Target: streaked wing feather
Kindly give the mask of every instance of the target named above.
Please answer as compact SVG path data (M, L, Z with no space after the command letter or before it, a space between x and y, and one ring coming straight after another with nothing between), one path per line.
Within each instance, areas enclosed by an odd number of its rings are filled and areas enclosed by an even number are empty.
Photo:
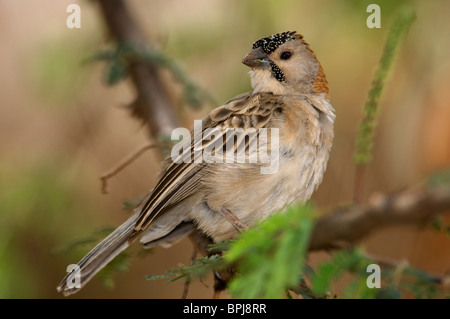
M191 131L191 144L188 152L181 154L168 165L150 197L143 206L135 227L135 234L147 228L153 220L196 192L201 180L206 173L204 169L207 164L202 159L201 163L194 163L194 152L202 152L212 143L220 139L224 150L227 142L227 138L234 138L233 134L227 137L226 130L240 128L245 130L251 128L259 129L267 126L276 109L280 109L283 104L279 98L269 93L264 93L253 95L247 93L232 99L222 106L212 111L202 122L202 136L207 128L214 128L218 130L206 132L204 138L196 138ZM234 152L242 145L247 152L252 141L258 138L257 133L256 136L247 138L237 135L237 142L234 148ZM183 162L190 156L190 163ZM209 140L213 133L216 138Z

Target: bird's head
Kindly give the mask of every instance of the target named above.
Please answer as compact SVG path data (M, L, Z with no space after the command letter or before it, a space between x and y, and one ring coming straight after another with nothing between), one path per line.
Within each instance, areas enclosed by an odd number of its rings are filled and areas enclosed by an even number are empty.
M246 65L252 68L251 73L251 80L254 93L263 92L271 92L275 94L322 94L328 98L329 91L327 81L321 65L316 56L307 43L303 40L303 36L293 31L288 31L260 39L254 43L252 49L244 58L242 62Z

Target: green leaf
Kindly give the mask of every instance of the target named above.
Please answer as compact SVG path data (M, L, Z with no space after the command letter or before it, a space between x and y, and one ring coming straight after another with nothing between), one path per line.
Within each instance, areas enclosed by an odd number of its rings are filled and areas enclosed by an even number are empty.
M450 237L450 225L445 222L443 216L438 216L432 221L432 225L433 229L439 232L441 232L445 234L449 237Z
M402 296L401 292L399 290L395 285L391 284L388 285L377 290L375 296L376 299L400 299Z
M224 256L229 263L235 263L238 268L238 275L231 283L229 289L234 296L241 298L283 298L285 290L297 284L298 279L303 269L305 257L313 224L312 217L314 209L309 205L288 207L285 212L276 214L261 222L241 235L239 239L232 243L230 249Z
M384 49L372 82L363 110L363 117L360 123L356 143L356 148L354 158L356 164L364 164L370 162L372 156L371 152L376 129L379 110L379 105L380 99L384 91L386 79L393 64L395 55L401 42L405 36L415 18L414 10L408 7L404 7L398 14L394 22L389 31L385 44Z
M114 287L113 274L117 272L123 272L129 269L130 257L127 253L122 252L118 255L108 264L104 268L100 270L97 276L106 287L111 289Z
M450 169L446 169L435 172L429 176L427 183L429 187L434 188L450 188Z
M119 61L113 61L109 66L107 74L106 79L107 84L111 86L116 84L126 77L127 75L127 68L124 64Z
M312 282L312 291L316 294L324 294L328 293L332 283L341 277L345 272L350 271L359 272L361 273L370 262L363 256L362 252L356 249L351 249L349 250L341 251L334 254L332 259L328 262L325 262L321 264L311 278Z
M182 85L184 98L187 103L196 109L201 106L203 102L207 101L216 106L217 102L208 91L201 87L196 83L193 80L181 67L176 61L164 53L154 49L146 48L140 49L137 53L141 59L157 66L163 67L169 70L175 79Z
M230 249L231 245L234 241L235 240L228 240L223 242L211 244L208 246L206 250L209 252L216 251L227 251Z
M221 255L216 254L208 257L197 258L192 265L187 266L181 265L177 268L169 269L166 274L158 275L148 275L145 277L149 280L164 279L170 278L169 282L175 281L183 278L188 282L193 281L191 280L202 278L213 271L217 271L222 269L226 267L226 263L224 259Z
M97 61L102 61L106 62L107 66L105 80L107 84L111 86L116 84L125 78L128 74L128 66L136 57L135 51L131 45L124 43L119 43L114 49L104 50L99 51L95 53L91 56L84 60L84 63L91 63Z

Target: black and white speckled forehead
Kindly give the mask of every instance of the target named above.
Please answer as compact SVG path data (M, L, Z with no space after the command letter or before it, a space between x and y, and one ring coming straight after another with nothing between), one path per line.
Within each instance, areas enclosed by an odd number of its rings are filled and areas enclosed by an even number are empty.
M262 38L253 43L252 49L255 49L261 47L266 54L269 54L273 52L280 46L286 42L292 40L298 39L301 38L301 35L297 34L296 35L296 31L288 31L280 33L268 37Z

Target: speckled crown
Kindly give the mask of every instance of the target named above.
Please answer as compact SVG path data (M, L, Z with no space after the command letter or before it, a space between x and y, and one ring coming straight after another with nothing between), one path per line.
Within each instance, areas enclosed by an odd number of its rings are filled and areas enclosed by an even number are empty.
M302 39L301 35L296 33L296 31L288 31L280 33L268 37L262 38L253 43L252 49L261 48L262 48L265 53L269 54L273 52L280 46L286 42L291 40Z

